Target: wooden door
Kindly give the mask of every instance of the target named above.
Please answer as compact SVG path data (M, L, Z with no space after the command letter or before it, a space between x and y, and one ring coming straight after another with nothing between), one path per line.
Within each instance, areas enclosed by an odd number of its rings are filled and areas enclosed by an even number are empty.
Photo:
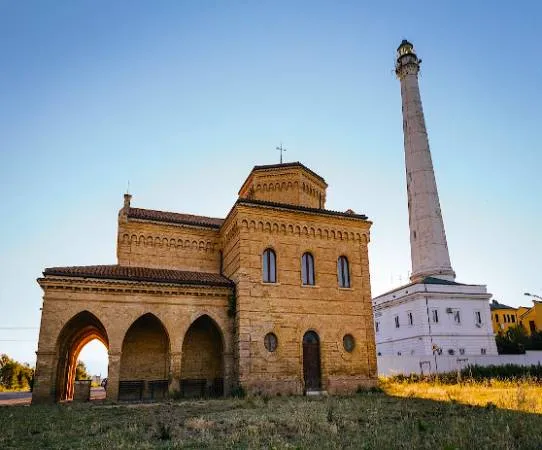
M305 391L315 390L319 390L321 387L320 354L320 348L318 335L312 331L308 331L303 338L303 368L305 387Z

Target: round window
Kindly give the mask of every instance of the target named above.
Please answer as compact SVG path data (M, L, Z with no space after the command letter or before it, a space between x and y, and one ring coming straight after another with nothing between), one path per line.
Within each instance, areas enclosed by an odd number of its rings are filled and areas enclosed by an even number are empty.
M277 348L278 344L278 340L276 335L273 333L269 333L265 335L264 340L264 345L266 349L270 352L275 352Z
M353 336L350 334L348 334L343 337L343 345L345 350L350 353L354 350L355 345L355 341Z

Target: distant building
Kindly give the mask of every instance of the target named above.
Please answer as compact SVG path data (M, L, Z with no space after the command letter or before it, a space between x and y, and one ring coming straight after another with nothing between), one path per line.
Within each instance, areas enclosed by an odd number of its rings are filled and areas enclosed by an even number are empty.
M533 300L533 307L520 307L518 310L518 318L520 323L525 329L528 335L531 335L538 332L542 331L542 301Z
M418 82L418 74L421 61L417 56L411 43L404 39L397 51L396 73L401 83L404 140L412 268L411 283L374 298L373 303L377 355L429 355L437 353L447 355L496 355L497 351L488 303L491 296L484 285L461 284L455 281L455 273L451 265L425 123Z
M507 305L502 304L495 300L493 300L490 305L491 314L492 320L492 324L493 330L495 334L504 334L510 327L515 326L520 324L518 317L518 309Z

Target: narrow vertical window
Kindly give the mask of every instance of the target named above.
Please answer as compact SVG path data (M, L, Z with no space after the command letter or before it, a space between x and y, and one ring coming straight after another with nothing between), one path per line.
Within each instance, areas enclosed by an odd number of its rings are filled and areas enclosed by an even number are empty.
M454 320L454 321L458 326L461 322L460 310L455 310L453 314Z
M499 316L496 312L495 316L495 320L498 324L499 320Z
M376 333L379 333L379 321L376 321L375 324L375 329Z
M303 254L301 263L302 281L302 285L315 285L314 264L314 258L312 254L308 252Z
M438 311L437 309L433 309L432 312L432 319L433 323L437 323L439 322Z
M263 270L263 281L269 283L276 283L276 257L275 253L272 249L268 248L263 253L263 262L262 266Z
M475 322L478 326L482 324L481 312L479 311L475 311Z
M399 316L396 315L394 319L395 319L395 327L398 328L400 327Z
M516 321L515 319L516 319L514 315L511 316L512 322L513 323L517 322Z
M337 263L338 281L339 287L344 288L350 288L350 283L349 268L348 259L344 256L340 256Z
M408 312L407 314L408 324L410 326L414 325L413 324L413 316L412 312Z

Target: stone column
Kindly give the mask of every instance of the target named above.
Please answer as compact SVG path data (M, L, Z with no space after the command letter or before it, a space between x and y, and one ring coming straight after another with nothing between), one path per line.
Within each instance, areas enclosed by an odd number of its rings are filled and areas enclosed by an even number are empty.
M224 369L224 396L228 396L230 393L232 388L233 374L233 356L232 352L227 352L229 353L224 353L223 357Z
M396 74L400 81L402 101L404 141L410 232L412 270L411 281L416 282L427 276L431 276L452 281L456 278L451 265L430 151L419 88L418 77L421 60L416 56L412 44L404 39L397 51Z
M32 395L32 404L53 403L55 402L55 393L56 389L55 374L58 363L56 352L52 351L38 351L37 353L36 367Z
M170 352L170 363L169 386L169 394L173 396L176 392L180 392L181 363L182 359L182 352Z
M114 402L118 401L119 389L120 374L121 356L121 352L109 352L108 377L106 392L106 399Z

